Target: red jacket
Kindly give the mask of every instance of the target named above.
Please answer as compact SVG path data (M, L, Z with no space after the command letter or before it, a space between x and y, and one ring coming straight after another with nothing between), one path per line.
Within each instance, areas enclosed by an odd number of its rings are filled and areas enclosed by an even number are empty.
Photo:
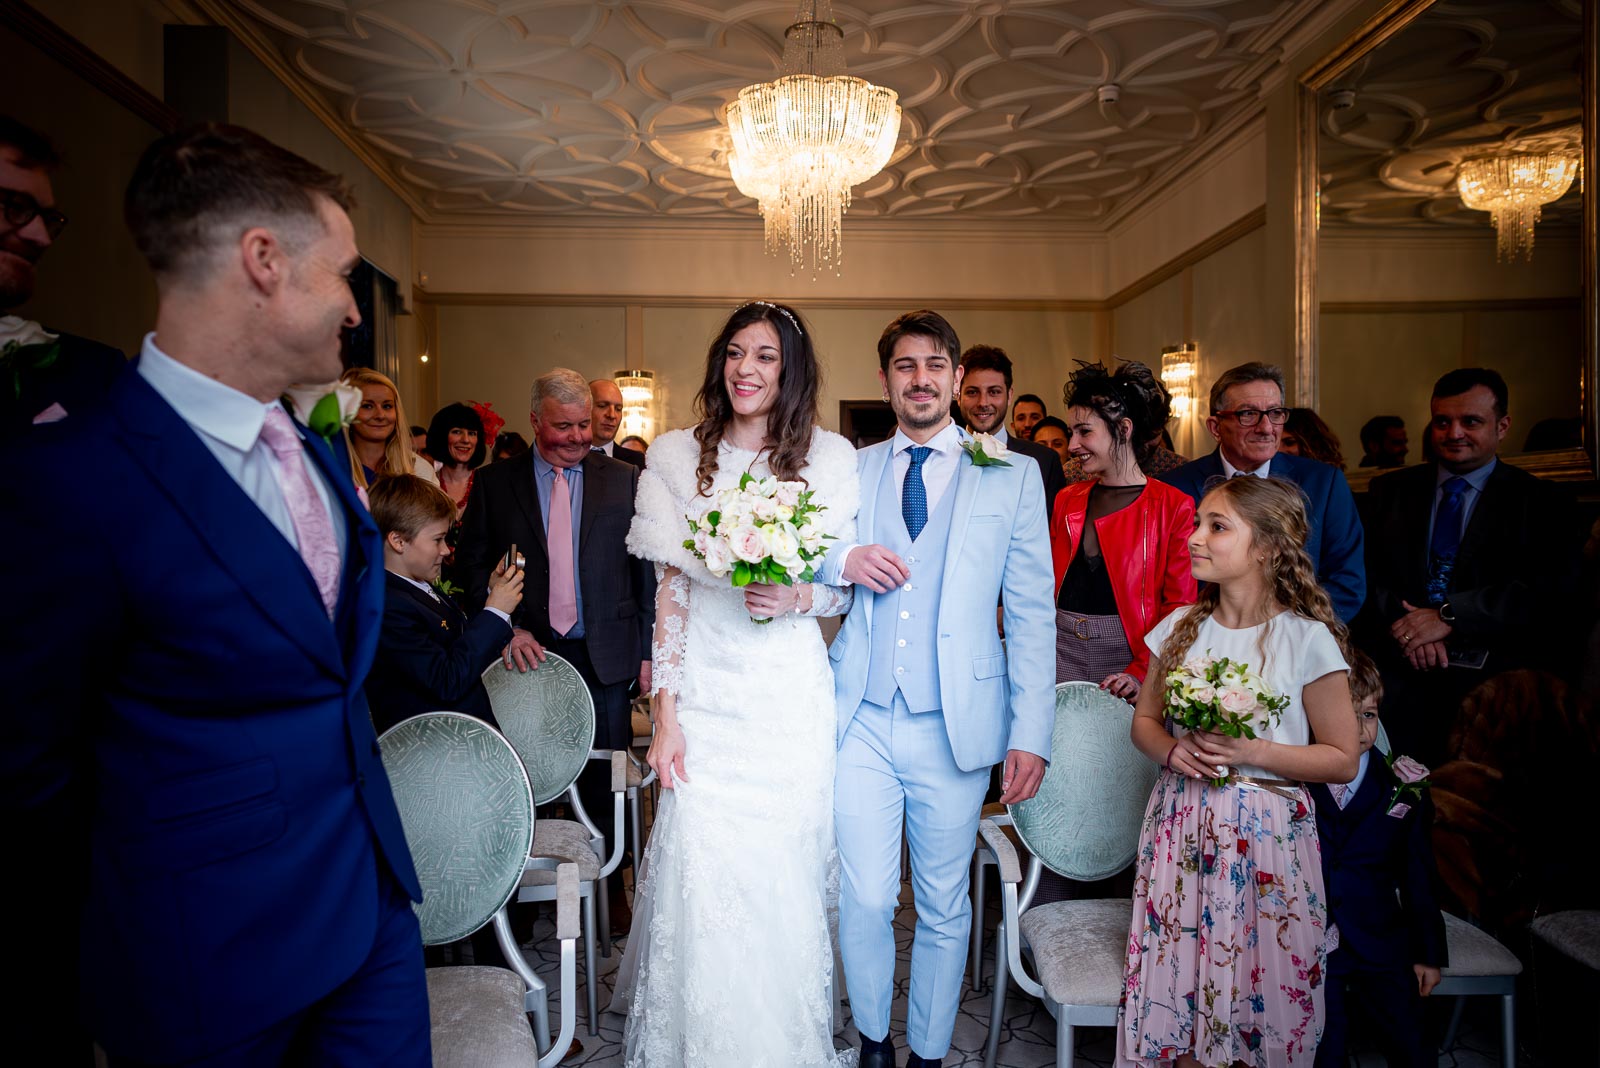
M1195 503L1187 493L1151 478L1132 505L1096 521L1100 550L1107 567L1119 615L1134 658L1125 671L1143 683L1151 656L1142 639L1169 612L1196 599L1197 589L1186 544L1193 529ZM1056 587L1058 591L1082 539L1090 488L1096 480L1073 483L1056 496L1050 528Z

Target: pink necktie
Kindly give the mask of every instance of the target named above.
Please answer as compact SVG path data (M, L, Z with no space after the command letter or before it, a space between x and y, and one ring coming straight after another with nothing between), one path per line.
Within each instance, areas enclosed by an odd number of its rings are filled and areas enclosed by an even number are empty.
M1342 809L1345 805L1346 797L1349 788L1347 784L1329 784L1329 790L1338 807Z
M300 553L315 582L326 611L331 619L337 602L341 573L340 556L330 517L313 484L303 456L303 442L287 414L281 407L274 405L268 409L261 436L278 460L277 478L287 504Z
M563 469L556 466L547 533L548 552L550 567L550 594L549 607L552 630L559 636L571 631L578 621L574 570L570 489Z

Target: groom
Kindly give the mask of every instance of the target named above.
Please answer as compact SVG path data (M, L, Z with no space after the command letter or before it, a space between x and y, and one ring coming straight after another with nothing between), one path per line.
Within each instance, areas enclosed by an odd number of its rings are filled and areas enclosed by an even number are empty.
M851 611L829 651L835 668L839 748L834 810L842 872L840 938L853 1016L863 1041L861 1068L891 1068L896 1063L889 1031L896 949L892 924L898 897L901 823L909 837L917 918L912 958L907 1031L911 1066L938 1066L949 1046L959 1001L971 915L966 878L991 765L1004 761L1002 801L1015 804L1034 795L1043 776L1053 724L1054 616L1049 587L1049 546L1042 488L1028 461L982 465L970 451L971 441L951 420L950 407L960 382L958 335L944 318L927 310L902 314L879 339L880 379L898 422L893 438L858 452L862 500L857 527L865 545L839 546L828 555L822 582L859 586ZM994 626L996 601L1004 602L1005 643Z

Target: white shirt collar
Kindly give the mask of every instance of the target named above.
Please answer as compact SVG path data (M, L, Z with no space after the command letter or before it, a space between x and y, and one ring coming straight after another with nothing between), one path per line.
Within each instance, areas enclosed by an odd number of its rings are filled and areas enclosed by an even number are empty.
M592 451L597 451L614 458L614 449L615 441L592 447Z
M439 599L437 595L431 587L427 584L414 579L408 576L392 570L388 570L389 574L401 579L426 593L435 600Z
M1270 476L1271 458L1257 468L1245 471L1235 467L1228 461L1224 453L1219 447L1218 455L1226 476L1230 478L1242 473L1265 479Z
M211 438L240 452L247 452L255 446L263 427L267 411L278 403L266 404L206 376L170 357L156 346L153 332L145 336L138 368L140 375L193 428Z
M953 420L924 444L942 454L947 453L959 448L961 440L961 432ZM919 444L910 438L897 426L892 442L892 454L898 454Z

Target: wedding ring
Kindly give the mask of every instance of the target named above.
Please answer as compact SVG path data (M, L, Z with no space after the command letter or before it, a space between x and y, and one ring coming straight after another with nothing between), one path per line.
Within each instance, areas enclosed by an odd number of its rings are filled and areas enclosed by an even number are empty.
M1402 635L1401 639L1403 643L1409 643L1412 639L1412 635L1408 633L1409 634Z

